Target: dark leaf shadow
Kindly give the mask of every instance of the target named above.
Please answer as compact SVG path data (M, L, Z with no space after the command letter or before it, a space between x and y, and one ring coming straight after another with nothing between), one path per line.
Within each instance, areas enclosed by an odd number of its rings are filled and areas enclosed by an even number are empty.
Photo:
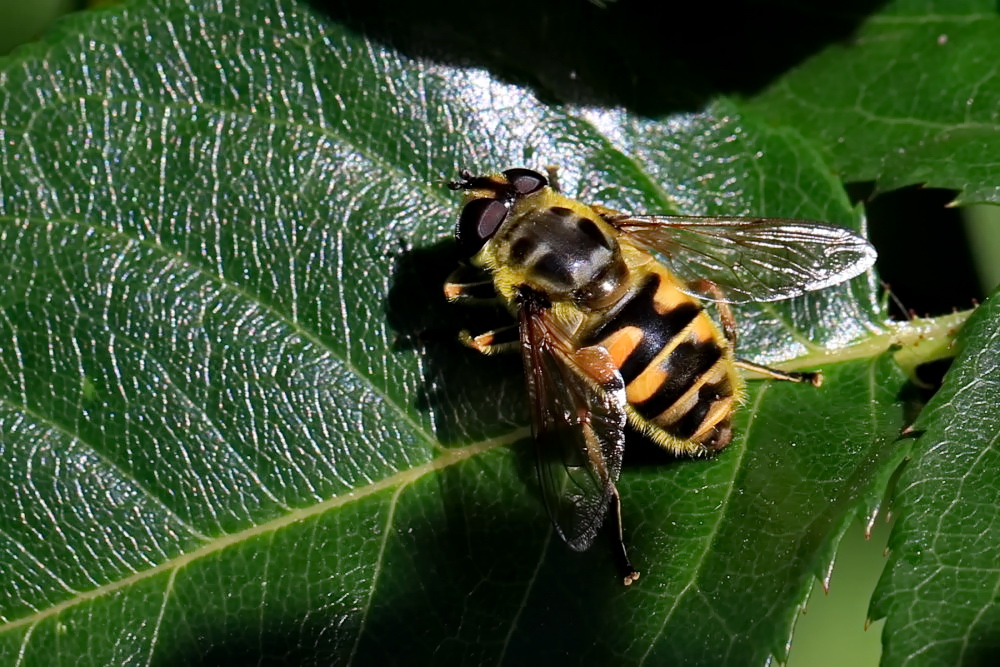
M417 392L416 409L432 413L437 440L446 446L458 446L508 433L527 424L523 375L518 354L484 356L460 344L457 336L462 329L482 331L512 323L511 315L498 306L464 307L446 302L442 289L446 278L457 265L457 254L454 241L444 241L428 247L405 250L396 257L390 289L384 304L389 326L396 333L395 352L413 351L420 356L424 372L423 384Z
M702 108L708 100L721 95L753 95L790 69L830 44L848 42L866 16L885 4L883 0L850 0L832 7L775 0L674 3L665 6L666 18L651 14L647 3L609 2L604 7L580 0L565 0L523 5L475 5L463 0L447 0L432 5L401 0L374 0L362 3L339 0L314 0L313 6L332 19L408 55L451 65L484 67L512 82L531 85L542 100L624 108L649 117Z
M163 646L158 664L210 665L445 664L477 664L497 662L497 639L512 631L510 656L561 649L546 642L552 632L568 638L580 630L576 610L587 609L587 625L602 626L606 600L624 593L607 551L597 547L583 554L572 552L553 535L543 511L515 485L482 483L482 478L498 471L474 460L443 470L417 484L419 493L406 488L397 501L372 597L342 594L348 586L326 578L308 584L308 590L292 589L279 577L260 591L260 607L236 604L224 619L192 602L185 605L186 640ZM498 627L494 641L476 645L461 637L464 623ZM344 578L359 572L372 577L373 563L345 563ZM546 621L541 631L535 623L517 625L521 615ZM427 511L437 498L442 504L440 511ZM440 486L440 496L430 488Z

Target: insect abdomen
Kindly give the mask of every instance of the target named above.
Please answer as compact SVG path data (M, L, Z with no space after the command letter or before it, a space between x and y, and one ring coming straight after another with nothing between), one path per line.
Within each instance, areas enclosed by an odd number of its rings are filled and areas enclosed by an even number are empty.
M647 273L614 315L603 322L588 338L587 345L603 345L608 349L625 382L631 421L661 445L678 453L697 453L724 448L731 438L730 417L742 391L742 382L733 365L732 354L718 328L695 300L676 288L674 278L657 266Z

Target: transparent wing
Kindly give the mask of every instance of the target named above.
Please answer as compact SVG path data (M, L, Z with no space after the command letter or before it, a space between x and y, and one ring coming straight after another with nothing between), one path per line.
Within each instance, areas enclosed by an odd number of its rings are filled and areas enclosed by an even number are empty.
M876 251L863 237L848 229L822 223L795 219L679 216L635 216L624 214L607 214L604 218L622 233L661 256L671 270L684 279L708 279L719 287L724 295L694 292L700 298L735 303L782 300L840 283L858 275L872 266L876 258Z
M621 467L626 419L624 383L606 350L597 346L573 350L552 320L548 309L523 302L520 309L521 350L526 372L540 484L547 509L560 536L574 550L582 551L590 546L604 521Z

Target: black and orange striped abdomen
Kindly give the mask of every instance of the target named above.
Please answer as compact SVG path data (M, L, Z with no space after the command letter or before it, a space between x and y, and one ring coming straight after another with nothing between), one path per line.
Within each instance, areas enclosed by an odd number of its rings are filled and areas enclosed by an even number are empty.
M583 337L585 345L600 345L608 349L625 382L630 421L662 446L678 453L696 454L725 448L731 438L731 413L742 398L743 381L733 364L732 351L717 326L698 302L678 289L676 280L663 266L652 264L610 317L605 318Z

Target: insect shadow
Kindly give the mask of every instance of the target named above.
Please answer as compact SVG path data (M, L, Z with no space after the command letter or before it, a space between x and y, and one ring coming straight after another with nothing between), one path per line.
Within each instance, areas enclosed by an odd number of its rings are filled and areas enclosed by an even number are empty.
M518 354L506 354L487 357L461 345L457 336L462 329L484 330L513 323L511 317L499 304L464 308L448 303L443 294L443 286L448 275L457 266L458 256L455 242L449 239L430 246L404 250L395 259L391 286L384 304L388 323L396 334L392 352L399 354L412 353L424 376L415 405L418 410L431 413L436 439L445 446L459 446L508 433L528 423L523 375Z

